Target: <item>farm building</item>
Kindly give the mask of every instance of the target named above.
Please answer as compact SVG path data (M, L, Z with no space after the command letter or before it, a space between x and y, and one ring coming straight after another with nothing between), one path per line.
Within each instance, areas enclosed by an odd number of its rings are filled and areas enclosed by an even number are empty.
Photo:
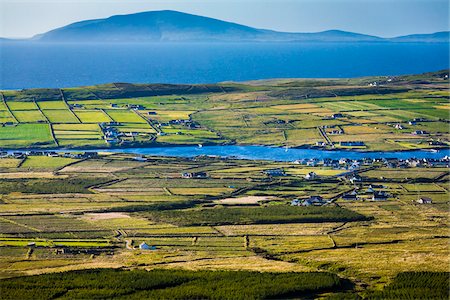
M182 177L185 178L207 178L207 173L205 172L184 172L186 173L182 173Z
M344 117L343 114L339 113L335 113L337 114L334 114L331 116L333 119L342 118Z
M291 201L291 206L320 206L326 203L321 196L310 196L310 198L301 200L299 199L295 199Z
M354 176L349 179L349 180L352 184L356 184L354 183L358 182L362 181L361 177L357 176Z
M48 152L47 156L50 157L59 157L59 154L55 152Z
M320 141L316 142L316 146L323 147L324 147L328 144L325 143L327 142Z
M411 133L414 135L422 135L429 134L425 131L421 130L417 130Z
M344 133L342 130L333 130L328 134L333 135L340 135Z
M151 246L144 242L143 242L139 245L139 249L142 250L156 250L156 246Z
M416 201L416 202L420 204L432 204L432 199L428 197L422 197L420 198Z
M388 199L389 197L389 196L386 192L382 192L382 191L380 192L374 192L372 196L372 200L375 201L384 201Z
M143 110L144 108L144 106L135 104L128 104L127 107L133 110Z
M307 201L308 201L314 205L315 205L319 206L324 204L327 202L320 196L316 196L316 195L314 196L309 196L311 197L306 200Z
M310 172L303 177L307 180L313 180L319 177L317 175L315 172Z
M147 158L146 158L142 156L137 156L132 158L134 159L132 160L138 161L142 161L143 162L147 161Z
M285 176L285 173L283 169L270 169L268 170L264 170L263 173L269 176Z

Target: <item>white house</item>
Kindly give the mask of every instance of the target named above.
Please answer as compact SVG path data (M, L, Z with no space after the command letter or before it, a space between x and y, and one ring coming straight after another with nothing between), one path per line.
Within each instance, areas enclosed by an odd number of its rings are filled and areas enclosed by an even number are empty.
M432 199L428 197L422 197L418 199L417 202L417 203L422 204L432 204Z
M142 250L156 250L156 247L155 246L151 246L144 242L143 242L139 245L139 249Z
M314 172L310 172L303 177L307 180L313 180L317 178L318 177L316 173Z

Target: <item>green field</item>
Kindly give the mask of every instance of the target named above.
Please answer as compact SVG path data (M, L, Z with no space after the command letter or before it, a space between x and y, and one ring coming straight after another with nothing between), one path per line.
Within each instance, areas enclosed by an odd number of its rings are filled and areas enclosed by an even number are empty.
M15 117L19 122L24 123L28 123L41 122L46 121L45 115L44 117L41 112L37 110L29 110L27 111L13 111L13 113Z
M106 114L101 111L93 111L95 110L87 111L83 111L79 110L81 111L74 111L74 112L78 117L81 121L83 123L97 123L108 122L112 120L106 115Z
M31 145L44 147L51 146L55 146L54 142L51 135L50 128L48 124L18 124L20 125L9 127L0 127L0 142L3 147L10 147L14 145L17 147L26 147Z
M53 123L79 123L78 119L75 117L73 113L66 109L64 110L57 109L54 109L50 110L42 110L42 111L49 121Z
M146 123L146 121L141 117L132 111L126 110L105 110L108 115L116 122L125 123Z
M76 162L77 160L69 158L57 157L51 157L44 156L40 157L27 157L27 159L22 163L21 168L46 169L52 169L62 167L70 163Z

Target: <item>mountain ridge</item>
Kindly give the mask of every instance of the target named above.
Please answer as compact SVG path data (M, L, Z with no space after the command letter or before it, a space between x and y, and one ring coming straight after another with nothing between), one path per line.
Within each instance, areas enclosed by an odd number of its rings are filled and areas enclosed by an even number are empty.
M40 42L109 42L113 43L134 42L445 42L449 42L449 31L427 34L415 34L391 38L383 38L375 36L333 29L319 32L303 33L280 32L267 29L261 29L222 20L170 10L152 11L121 15L116 15L106 18L81 21L66 25L35 36L28 40Z

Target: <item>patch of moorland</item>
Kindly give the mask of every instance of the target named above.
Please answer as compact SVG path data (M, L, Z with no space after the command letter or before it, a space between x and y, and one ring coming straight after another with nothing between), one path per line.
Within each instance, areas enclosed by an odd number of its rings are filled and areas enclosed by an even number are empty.
M88 189L88 187L102 183L108 180L103 178L81 177L73 177L75 178L61 179L57 178L53 179L48 178L44 179L25 179L21 178L17 179L2 179L0 182L0 194L6 194L18 192L22 193L45 194L53 194L76 193L92 193Z
M385 286L383 290L370 292L366 295L368 299L449 299L450 295L449 287L450 285L450 272L404 272L398 274L391 283Z
M149 271L141 270L134 270L130 271L107 269L89 270L49 274L36 276L22 277L0 281L0 293L3 299L261 299L308 295L315 294L319 292L343 290L344 281L334 274L322 272L294 273L266 273L242 271L206 271L166 270L158 269Z
M282 205L274 205L266 207L244 207L232 208L220 207L203 209L181 210L172 210L148 212L144 215L153 221L170 223L182 226L215 225L254 224L259 224L302 223L342 222L361 221L370 220L370 218L347 209L332 206L328 207L301 207Z

